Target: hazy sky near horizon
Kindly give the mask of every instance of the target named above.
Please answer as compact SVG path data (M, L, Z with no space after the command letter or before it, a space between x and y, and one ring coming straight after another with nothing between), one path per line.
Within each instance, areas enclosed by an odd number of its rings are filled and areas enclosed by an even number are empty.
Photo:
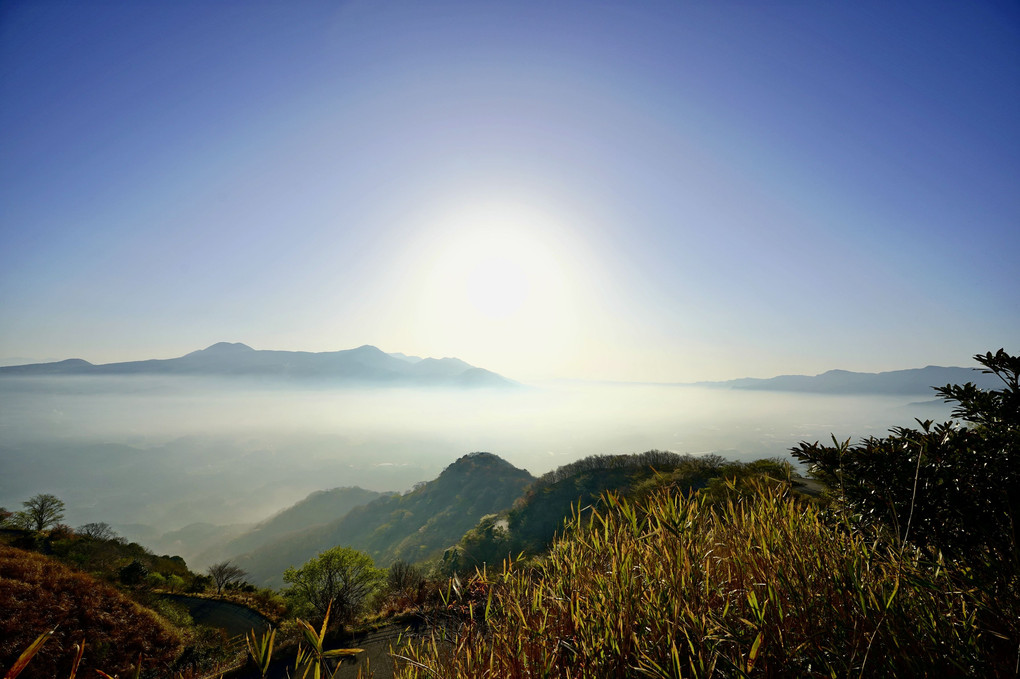
M520 380L561 377L681 382L844 369L874 371L936 364L969 366L971 354L993 349L1020 350L1020 7L1010 2L510 2L61 2L11 0L0 4L0 357L83 358L96 363L180 355L219 341L240 341L260 349L324 351L373 344L386 351L460 358Z

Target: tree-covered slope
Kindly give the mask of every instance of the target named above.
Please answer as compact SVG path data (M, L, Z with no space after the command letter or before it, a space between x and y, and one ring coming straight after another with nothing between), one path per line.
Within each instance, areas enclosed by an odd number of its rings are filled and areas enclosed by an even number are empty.
M484 516L508 508L535 479L530 474L489 453L472 453L461 458L446 468L439 477L404 494L382 497L352 510L342 518L326 525L288 534L255 550L237 557L236 562L249 573L253 582L280 586L283 571L288 567L298 566L325 549L338 545L354 547L371 555L377 565L385 566L398 559L415 562L439 556Z

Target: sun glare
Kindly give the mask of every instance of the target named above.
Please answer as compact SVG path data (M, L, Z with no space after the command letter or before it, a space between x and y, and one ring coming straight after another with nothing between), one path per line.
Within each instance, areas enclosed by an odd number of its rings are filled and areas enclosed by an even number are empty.
M545 349L568 341L573 328L572 272L562 241L562 226L541 211L514 206L488 205L459 211L441 218L429 247L432 252L419 293L419 323L434 337L456 338L461 346L467 341L491 351L529 353L541 343Z
M518 312L531 297L531 282L527 273L517 259L495 252L484 256L475 266L468 271L464 281L464 289L468 299L476 312L488 317L496 319L507 318Z

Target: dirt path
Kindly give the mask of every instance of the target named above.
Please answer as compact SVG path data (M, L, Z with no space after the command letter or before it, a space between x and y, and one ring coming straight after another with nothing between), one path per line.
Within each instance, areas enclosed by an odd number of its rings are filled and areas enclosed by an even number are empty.
M359 669L370 667L373 679L392 679L394 675L391 649L397 650L406 629L406 625L388 625L373 631L345 636L337 642L328 644L330 648L344 647L365 649L363 653L358 654L355 658L343 661L337 679L355 679ZM269 679L287 679L288 671L293 669L294 661L293 656L276 658L270 667ZM236 671L227 675L231 679L258 679L258 674L252 668Z
M340 672L337 676L341 679L355 679L359 668L371 667L374 679L391 679L394 675L391 651L398 651L402 641L406 641L407 635L406 625L389 625L371 632L347 636L340 641L345 646L364 649L364 653L359 654L356 658L343 664Z

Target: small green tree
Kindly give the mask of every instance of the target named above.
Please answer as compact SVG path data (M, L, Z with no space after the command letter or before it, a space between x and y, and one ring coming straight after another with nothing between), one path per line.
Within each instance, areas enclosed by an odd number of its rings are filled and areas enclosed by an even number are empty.
M51 525L55 525L64 518L65 503L52 494L38 494L22 503L25 509L23 511L29 522L31 529L41 532Z
M367 598L380 585L385 573L376 568L370 556L351 548L338 546L325 551L311 559L299 568L287 568L282 578L290 585L288 594L308 604L323 618L331 608L335 621L345 624L352 622L361 611Z
M157 572L150 572L145 577L145 583L149 588L158 589L165 587L167 583L166 578L161 574Z
M166 578L166 586L170 593L175 593L183 589L185 585L185 581L180 575L172 574Z
M20 530L33 530L34 524L31 516L25 511L16 511L7 519L7 525L8 527Z

